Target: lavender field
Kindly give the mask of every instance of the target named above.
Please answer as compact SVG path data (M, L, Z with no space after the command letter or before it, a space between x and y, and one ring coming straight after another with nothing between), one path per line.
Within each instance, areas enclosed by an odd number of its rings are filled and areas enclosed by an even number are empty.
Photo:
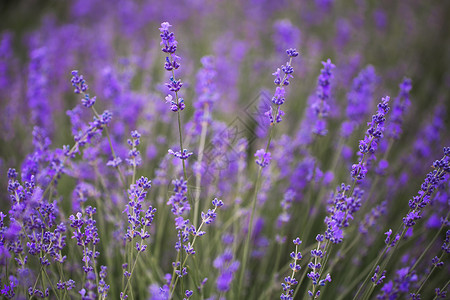
M2 299L414 299L448 299L450 264L450 1L279 0L209 1L92 0L2 1L0 7L0 292Z

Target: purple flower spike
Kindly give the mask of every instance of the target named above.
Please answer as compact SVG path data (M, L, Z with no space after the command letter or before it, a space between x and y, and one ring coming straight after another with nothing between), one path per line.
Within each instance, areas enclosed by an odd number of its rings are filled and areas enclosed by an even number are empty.
M269 119L271 125L281 122L284 114L280 107L285 101L285 97L286 91L284 87L289 85L289 79L294 77L291 75L294 71L293 67L291 66L292 58L298 56L298 52L294 49L289 49L285 51L288 54L289 60L286 64L281 66L281 69L277 68L276 72L272 73L275 77L274 83L277 85L274 95L272 98L272 102L276 107L276 116L273 112L272 105L269 109L265 114ZM284 75L281 75L283 71Z

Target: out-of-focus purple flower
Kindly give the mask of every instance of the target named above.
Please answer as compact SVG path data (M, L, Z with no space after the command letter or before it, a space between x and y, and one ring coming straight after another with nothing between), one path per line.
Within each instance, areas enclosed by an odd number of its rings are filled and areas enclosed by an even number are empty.
M409 94L412 88L411 79L405 78L399 86L400 90L399 95L396 97L392 106L392 114L391 112L390 122L387 123L387 133L388 137L395 139L399 139L402 132L403 119L405 115L406 111L410 105Z
M226 248L223 253L216 258L213 263L214 268L219 269L219 274L216 282L217 290L222 293L226 292L229 290L234 277L234 274L239 268L240 263L234 259L233 252L231 248Z
M353 81L351 91L347 94L348 102L346 111L347 115L347 120L342 124L341 131L341 135L346 138L350 136L356 127L362 124L368 113L372 105L372 102L375 85L377 78L374 67L369 65L359 73L357 77Z
M289 19L283 19L275 22L274 25L274 30L273 39L276 49L280 52L290 47L295 46L300 44L300 31L297 27L293 25Z
M258 158L255 160L256 164L257 164L262 167L265 167L269 165L271 160L271 154L270 152L266 152L264 149L261 149L257 150L254 156Z
M219 94L217 90L217 86L216 82L217 78L216 64L214 56L205 56L201 58L202 67L197 73L197 79L196 92L198 96L196 101L194 102L194 106L196 110L194 116L192 123L193 129L196 134L200 134L202 125L204 122L211 123L211 111L214 104L217 100L219 98Z
M400 293L408 293L410 288L412 284L418 280L418 276L414 272L410 272L410 267L406 267L396 271L395 277L394 281L390 281L384 285L381 289L381 293L377 297L377 299L397 299Z
M48 55L49 55L48 50L45 46L41 48L33 49L30 54L30 62L28 75L27 92L28 103L31 110L31 119L34 125L44 128L47 132L53 132L52 107L49 100L50 95L49 90L50 89L49 82L49 68L50 70Z
M330 110L329 102L331 95L331 81L333 77L332 71L335 67L335 65L331 63L330 59L326 60L328 61L322 62L323 66L321 70L321 74L319 75L318 80L315 100L311 107L314 114L314 120L309 120L315 123L311 131L315 134L323 136L327 134L326 123L326 119Z
M413 171L418 174L423 173L424 169L423 159L427 159L431 156L436 154L436 145L441 145L441 139L440 135L445 127L445 123L444 123L446 111L447 110L445 106L439 103L434 110L432 119L427 121L421 128L417 134L417 138L414 143L413 148L413 152L408 160L413 163Z

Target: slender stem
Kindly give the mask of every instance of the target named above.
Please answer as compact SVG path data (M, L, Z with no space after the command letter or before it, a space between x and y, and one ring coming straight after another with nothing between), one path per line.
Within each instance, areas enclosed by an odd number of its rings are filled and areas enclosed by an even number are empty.
M411 274L412 272L419 263L420 262L431 247L439 236L441 232L445 226L445 224L444 222L436 234L430 242L425 250L423 251L422 252L420 256L416 261L412 267L410 268L409 273ZM445 220L448 220L448 218L450 214L450 212L448 212L446 217Z
M442 291L446 291L447 288L450 283L450 280L448 281L447 282L441 290ZM438 295L436 294L434 298L433 299L433 300L437 299Z
M426 282L427 282L431 275L437 267L436 263L427 275L426 277L422 282L420 286L416 292L415 294L417 295L420 294L420 293L424 286ZM445 252L443 252L439 258L439 261L442 261L442 259L444 256Z
M178 281L179 277L177 276L173 285L172 287L171 285L171 292L169 298L170 299L172 298L176 285ZM196 231L196 232L200 232L203 226L210 218L211 217L208 217L204 219ZM180 266L180 270L182 270L186 264L187 260L190 255L188 252L185 258L184 258L183 262ZM191 247L193 248L197 239L198 235L195 235L192 242ZM216 206L213 210L213 212L214 214L218 207ZM181 250L178 252L180 255ZM173 282L173 277L175 276L172 276L172 280Z
M110 136L107 126L104 126L105 131L108 141L111 151L111 153L114 159L118 158L117 157L114 150ZM124 187L126 187L127 186L125 178L119 166L119 165L116 167L118 171L120 179ZM100 116L94 107L95 106L91 106L92 110L93 111L95 116L99 118L100 118Z
M130 284L133 273L141 251L138 251L138 252L135 259L132 267L131 270L130 274L127 280L127 282L123 291L123 295L125 295L126 291L127 291L128 287ZM140 249L143 245L143 240L141 240L140 247ZM121 299L123 299L122 296Z
M206 121L208 118L209 113L209 109L208 104L205 104L205 112L204 119L202 122L202 126L198 154L198 158L197 162L200 166L202 162L203 157L203 153L205 145L206 135L208 122ZM194 202L194 215L193 224L196 228L198 223L199 205L200 193L200 189L202 174L200 170L199 169L196 173L196 192Z

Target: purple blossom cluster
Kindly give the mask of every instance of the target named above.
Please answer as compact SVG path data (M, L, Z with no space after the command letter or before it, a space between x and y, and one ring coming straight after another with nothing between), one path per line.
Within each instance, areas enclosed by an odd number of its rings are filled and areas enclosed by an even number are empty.
M156 212L156 208L154 208L150 205L145 211L143 208L143 203L151 186L151 181L145 177L141 177L135 182L137 183L131 185L128 191L129 202L125 207L124 213L126 213L128 221L128 227L124 238L127 242L131 242L135 237L139 237L141 239L141 243L136 242L136 249L139 253L145 251L147 245L142 245L142 242L146 239L150 237L148 230L152 223Z

